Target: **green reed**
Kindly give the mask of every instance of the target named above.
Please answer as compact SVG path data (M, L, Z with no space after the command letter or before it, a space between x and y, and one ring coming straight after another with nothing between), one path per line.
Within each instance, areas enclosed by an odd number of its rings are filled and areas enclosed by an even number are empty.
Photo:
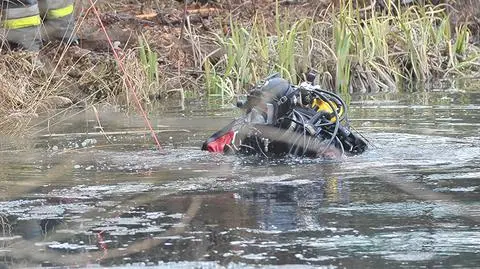
M252 84L270 73L276 72L296 84L307 70L316 70L326 78L332 78L333 83L324 83L326 88L331 87L345 96L353 92L367 92L396 91L406 83L427 81L433 78L469 72L479 61L479 50L469 42L470 34L467 27L460 25L452 29L445 5L403 6L399 6L398 1L387 1L386 9L382 11L374 8L357 8L353 0L343 0L338 8L325 17L324 21L316 21L312 18L289 20L288 11L282 11L277 1L275 19L272 26L260 15L256 16L251 25L243 25L231 19L231 35L217 35L218 42L225 50L224 59L211 66L207 76L215 76L217 88L219 84L229 85L224 94L226 100L242 92ZM205 80L211 81L212 77Z

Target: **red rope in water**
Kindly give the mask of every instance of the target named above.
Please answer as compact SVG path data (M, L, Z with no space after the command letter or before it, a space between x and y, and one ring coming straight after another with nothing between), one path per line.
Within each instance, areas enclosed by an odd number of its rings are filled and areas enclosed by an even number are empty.
M95 14L102 29L111 48L113 52L114 57L121 71L125 77L125 82L127 87L131 92L137 104L139 110L143 117L145 122L148 127L155 142L158 150L162 149L158 138L153 128L149 119L148 118L147 114L142 105L134 87L130 79L126 74L126 71L124 66L111 39L108 34L93 0L89 0L90 4L91 4L91 8Z

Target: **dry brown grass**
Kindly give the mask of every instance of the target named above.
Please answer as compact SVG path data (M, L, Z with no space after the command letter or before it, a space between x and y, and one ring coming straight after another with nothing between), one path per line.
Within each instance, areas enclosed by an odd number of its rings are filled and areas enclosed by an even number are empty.
M42 103L41 96L48 96L51 101L52 92L49 94L45 93L40 95L37 89L42 87L41 84L45 77L43 73L39 67L34 64L37 58L35 54L24 52L12 52L0 56L0 110L0 129L8 133L12 133L21 126L27 123L33 118L37 117L37 109Z
M109 70L102 70L97 63L92 62L80 68L80 61L71 55L67 55L68 49L58 50L48 47L39 54L20 51L14 51L0 55L0 132L8 134L16 134L26 125L36 118L39 114L59 108L70 106L76 103L85 102L104 92L111 92L116 88L108 85L108 81L103 79L112 76L113 67ZM89 90L79 91L83 87ZM71 60L75 62L70 65Z
M144 105L149 103L155 93L162 90L159 83L152 84L146 79L147 74L138 56L139 48L128 49L121 52L121 61L125 68L125 73L121 72L116 61L109 53L95 52L74 47L69 48L62 46L52 45L44 48L39 54L21 51L12 51L0 55L0 133L12 135L20 133L24 127L31 123L35 123L35 119L48 114L59 109L76 107L80 109L87 108L90 104L101 103L106 103L128 107L134 107L137 103L132 99L133 90Z

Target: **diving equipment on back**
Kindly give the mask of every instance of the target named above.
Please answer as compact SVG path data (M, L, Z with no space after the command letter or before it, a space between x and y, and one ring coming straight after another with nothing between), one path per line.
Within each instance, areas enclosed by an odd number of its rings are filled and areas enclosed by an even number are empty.
M250 90L245 101L236 104L244 110L245 114L214 134L203 143L202 150L213 152L252 154L258 154L267 157L280 157L288 155L311 157L339 157L345 154L350 155L359 154L367 150L367 143L361 135L353 131L349 125L347 114L347 107L344 101L336 94L322 89L310 82L304 82L297 86L275 74L265 79L264 82Z

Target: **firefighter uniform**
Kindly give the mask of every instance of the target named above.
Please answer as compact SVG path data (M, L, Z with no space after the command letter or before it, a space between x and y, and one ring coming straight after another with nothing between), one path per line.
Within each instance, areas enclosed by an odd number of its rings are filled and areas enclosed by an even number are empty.
M74 0L1 0L1 28L4 39L9 42L16 44L25 49L35 51L39 50L42 45L42 40L60 40L67 43L77 42L74 32L74 19L73 15L74 7Z

